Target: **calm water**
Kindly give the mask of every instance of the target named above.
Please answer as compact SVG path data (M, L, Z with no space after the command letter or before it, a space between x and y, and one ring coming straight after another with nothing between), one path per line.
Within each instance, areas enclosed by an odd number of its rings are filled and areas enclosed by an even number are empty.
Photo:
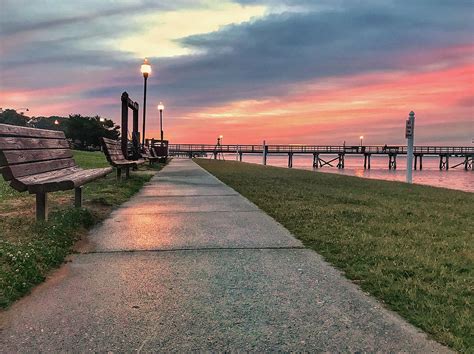
M423 159L423 171L413 171L413 181L414 183L467 191L474 192L474 171L465 171L462 166L446 171L439 171L439 157L425 157ZM379 179L395 181L405 181L406 177L406 160L405 156L397 156L397 170L388 170L388 156L376 156L372 155L371 164L371 170L364 170L363 165L363 157L346 155L345 162L345 169L341 170L334 167L324 167L316 170L325 173L335 173L356 176L366 178ZM312 163L312 155L293 155L293 168L309 170L313 170ZM287 167L288 161L288 155L268 155L266 164L281 167ZM262 164L262 155L247 155L243 154L243 162L257 163ZM463 161L463 158L450 158L450 166L453 166ZM225 160L236 160L236 156L231 154L225 154ZM329 156L321 156L325 161L330 160ZM332 164L335 166L337 161Z

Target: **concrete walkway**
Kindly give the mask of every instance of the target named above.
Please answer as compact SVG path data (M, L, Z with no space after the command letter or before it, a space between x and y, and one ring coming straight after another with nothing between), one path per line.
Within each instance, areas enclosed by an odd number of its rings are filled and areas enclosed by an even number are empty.
M280 225L244 198L189 160L175 159L133 198L113 213L109 219L92 232L83 253L77 255L31 294L0 315L0 349L2 353L20 352L149 351L233 350L270 351L379 351L440 352L447 351L366 295L314 252L306 249Z

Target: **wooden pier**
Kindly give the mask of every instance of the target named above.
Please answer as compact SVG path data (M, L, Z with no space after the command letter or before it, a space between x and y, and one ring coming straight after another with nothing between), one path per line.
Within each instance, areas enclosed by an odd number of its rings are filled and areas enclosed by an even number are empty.
M227 145L197 144L169 144L169 151L171 156L187 156L191 158L210 154L216 158L220 155L225 154L235 154L241 162L243 154L247 154L262 155L263 164L266 164L267 156L273 154L283 155L288 155L288 167L293 167L293 155L313 155L313 168L321 168L325 166L343 169L346 155L359 155L364 157L364 169L371 169L371 155L384 155L388 157L388 169L397 169L397 156L407 154L407 146L346 146L342 145L338 146L334 145L327 146L323 145ZM448 170L451 168L461 168L472 171L474 164L474 147L442 146L414 146L414 169L423 170L423 156L439 156L439 170ZM462 157L463 161L454 165L450 166L449 161L450 157Z

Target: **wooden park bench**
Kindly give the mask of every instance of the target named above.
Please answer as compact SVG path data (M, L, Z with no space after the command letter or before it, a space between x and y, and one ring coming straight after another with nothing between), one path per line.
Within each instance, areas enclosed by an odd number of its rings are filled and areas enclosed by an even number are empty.
M21 192L28 191L32 194L36 194L36 220L46 220L48 215L47 202L47 192L75 189L75 207L82 207L82 185L107 175L113 171L110 167L84 170L76 164L64 132L15 126L0 123L0 170L5 180L10 182L11 187Z
M160 157L154 155L153 149L151 149L145 146L144 148L144 152L140 155L146 160L148 160L150 165L154 163L154 162L158 162L160 159Z
M163 146L158 144L152 146L152 152L154 155L154 156L158 157L163 160L164 158L165 160L168 156L168 141L165 141L165 143Z
M117 180L121 180L122 169L126 169L125 170L126 179L129 175L130 168L134 168L141 164L145 163L144 159L133 160L129 160L125 158L121 149L121 145L120 141L106 138L102 138L104 150L107 159L111 165L117 169Z

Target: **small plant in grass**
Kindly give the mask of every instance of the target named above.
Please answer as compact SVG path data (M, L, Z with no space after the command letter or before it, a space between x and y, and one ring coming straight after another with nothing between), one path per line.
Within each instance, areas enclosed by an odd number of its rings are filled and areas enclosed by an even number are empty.
M92 226L96 221L91 212L85 209L69 209L54 212L48 222L32 223L26 231L35 236L14 242L0 239L0 258L1 262L0 269L0 306L5 307L15 299L21 296L35 285L43 281L48 270L59 265L70 250L75 241L82 235L84 231Z

